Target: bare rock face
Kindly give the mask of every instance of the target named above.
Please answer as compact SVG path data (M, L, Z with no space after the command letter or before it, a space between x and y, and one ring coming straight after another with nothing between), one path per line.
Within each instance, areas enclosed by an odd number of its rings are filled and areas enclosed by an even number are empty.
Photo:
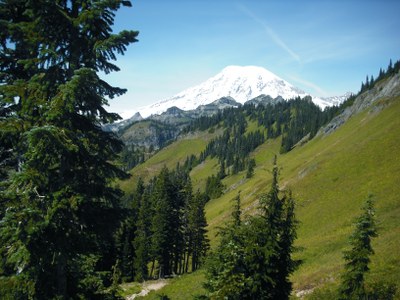
M387 79L383 80L379 82L371 89L364 92L357 96L352 106L346 108L341 114L336 117L329 123L327 125L320 129L317 135L323 134L326 135L331 133L343 124L351 117L367 108L371 107L375 104L379 103L376 107L377 110L381 109L385 105L383 100L390 98L395 97L400 95L400 72ZM382 101L380 104L378 101Z

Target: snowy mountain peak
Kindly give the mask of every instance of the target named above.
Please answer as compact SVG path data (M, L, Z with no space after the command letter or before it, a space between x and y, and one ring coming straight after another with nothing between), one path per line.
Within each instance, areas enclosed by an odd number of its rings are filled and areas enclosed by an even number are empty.
M253 66L227 66L221 72L198 85L187 89L170 98L165 99L157 103L144 107L138 109L142 117L145 118L153 114L160 114L164 112L169 108L175 106L180 109L185 110L192 110L201 105L205 105L223 97L231 97L236 101L242 104L262 94L271 96L273 98L280 96L285 99L293 98L298 96L303 97L307 95L304 91L300 90L271 72L261 67ZM316 98L316 103L323 107L329 104Z
M271 72L264 68L256 66L235 66L231 65L233 66L228 66L226 67L218 74L214 77L222 76L235 77L237 78L242 77L248 77L253 78L257 77L257 80L264 81L283 80Z

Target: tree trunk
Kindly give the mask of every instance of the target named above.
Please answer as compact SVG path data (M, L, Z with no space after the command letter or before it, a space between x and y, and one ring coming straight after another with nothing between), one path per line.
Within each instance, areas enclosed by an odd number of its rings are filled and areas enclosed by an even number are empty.
M59 253L57 261L56 273L57 279L56 277L57 285L57 295L63 299L67 299L67 283L66 268L67 262L65 257L63 253Z
M155 259L153 259L150 273L150 277L153 278L154 275L153 275L155 264Z
M188 252L187 254L185 266L185 273L188 273L188 269L189 263L190 253Z

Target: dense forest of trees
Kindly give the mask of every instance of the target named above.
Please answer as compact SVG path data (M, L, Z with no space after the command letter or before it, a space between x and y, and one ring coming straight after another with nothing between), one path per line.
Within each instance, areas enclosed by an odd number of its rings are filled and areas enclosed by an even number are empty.
M146 158L146 156L147 152L151 149L148 150L144 147L136 147L132 145L125 145L120 154L119 160L121 164L121 167L126 171L127 171L144 162Z
M128 216L118 235L118 259L123 262L121 272L124 280L130 281L134 279L139 280L169 276L196 270L204 259L208 246L208 240L206 236L206 223L204 211L204 207L208 199L205 195L199 192L193 193L189 175L178 166L176 170L170 172L166 167L146 185L140 179L134 193L127 202L128 210Z

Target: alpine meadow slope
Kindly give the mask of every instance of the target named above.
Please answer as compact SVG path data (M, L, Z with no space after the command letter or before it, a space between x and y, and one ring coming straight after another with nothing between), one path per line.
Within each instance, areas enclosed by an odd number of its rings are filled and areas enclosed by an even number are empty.
M295 256L304 262L292 277L295 292L303 291L310 292L317 288L337 287L344 264L343 250L348 249L348 238L353 229L353 220L359 214L363 202L370 193L374 195L379 237L373 238L372 245L375 253L371 258L371 269L366 278L367 284L382 281L394 283L400 282L400 241L398 237L400 233L400 158L397 153L400 148L400 136L397 131L400 126L400 74L381 80L372 88L358 95L353 104L308 142L298 146L284 154L279 154L281 138L269 139L250 154L257 161L253 178L246 178L246 171L225 177L222 181L225 187L224 194L219 198L210 200L206 206L206 213L211 247L215 246L218 239L216 235L218 228L224 225L230 217L234 199L240 191L244 215L256 214L256 203L259 197L268 190L271 182L272 157L277 153L280 176L279 180L281 189L290 188L297 203L296 212L300 223L296 245L300 249ZM168 286L158 292L167 294L171 299L186 299L203 292L197 281L202 279L202 272L197 274L186 275L176 279ZM179 157L185 157L186 146L182 139L159 152L150 159L157 163L153 165L148 160L146 168L149 172L153 166L157 169L164 163L173 167L172 160L176 163ZM206 176L218 173L218 166L216 159L207 159L191 171L194 188L203 188ZM199 153L206 142L203 138L210 133L198 133L198 140L195 134L189 143L194 146L187 150L186 155ZM177 289L180 280L184 280L188 286L191 280L196 281L192 289L186 287L184 292ZM132 175L140 173L145 166L138 166L131 171ZM255 124L249 124L247 130L254 130ZM391 93L386 93L388 86L392 84ZM147 179L152 176L147 172ZM201 140L201 144L193 145ZM155 297L154 293L148 296ZM399 293L396 299L400 299Z

